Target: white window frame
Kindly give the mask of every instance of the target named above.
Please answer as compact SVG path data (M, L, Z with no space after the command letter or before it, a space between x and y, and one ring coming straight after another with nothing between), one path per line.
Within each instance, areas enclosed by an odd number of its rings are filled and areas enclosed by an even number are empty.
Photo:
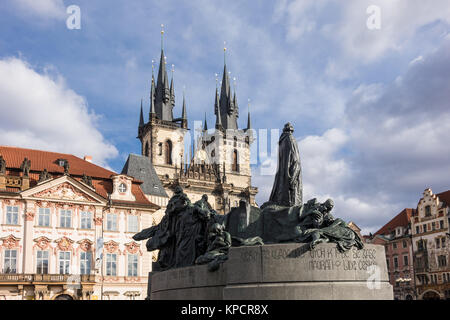
M64 228L71 228L72 226L72 210L68 209L60 209L60 216L59 223L59 227ZM69 221L68 227L67 225L67 221ZM64 220L64 225L63 223Z
M118 215L114 213L109 213L108 215L107 213L106 230L109 231L117 231L117 223Z
M92 252L90 251L81 251L80 256L80 274L83 275L87 275L91 273L92 263Z
M6 206L6 224L11 225L19 225L19 206Z
M17 249L5 249L4 252L4 256L3 273L11 273L16 274L18 265L17 260L18 260ZM7 268L9 267L10 268L9 272L7 272ZM12 263L13 261L13 264L14 268L11 267ZM12 256L12 253L14 253L14 256Z
M128 215L127 232L138 232L139 230L139 217L136 215ZM132 221L134 222L132 223L131 223ZM132 220L136 220L134 221ZM133 227L135 228L132 228Z
M118 187L118 191L121 193L126 193L128 188L127 189L127 185L126 184L122 182L123 183L120 183Z
M58 273L61 274L70 274L71 256L71 252L69 251L59 251L58 256Z
M139 274L139 258L137 254L128 254L127 259L127 275L130 277L137 277Z
M38 250L36 253L36 273L38 274L48 274L49 272L49 251L47 250ZM44 261L46 261L46 271L45 273L43 272L39 272L39 268L41 268L41 271L45 270L44 269ZM38 256L41 255L41 257Z
M51 215L50 208L45 208L41 207L38 209L38 213L37 226L46 227L50 227L51 223ZM48 222L46 225L45 222ZM47 221L44 220L48 219L47 220Z
M80 216L80 229L92 229L92 220L93 215L92 212L88 211L81 211Z
M117 276L117 254L115 253L107 253L106 258L106 270L105 275L108 276Z

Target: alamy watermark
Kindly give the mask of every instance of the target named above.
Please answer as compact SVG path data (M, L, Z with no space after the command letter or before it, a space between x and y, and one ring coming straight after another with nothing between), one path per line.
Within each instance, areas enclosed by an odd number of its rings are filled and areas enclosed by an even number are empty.
M375 265L372 265L367 268L367 273L369 273L369 276L366 282L367 288L368 288L372 290L376 290L381 289L381 271L379 266Z
M81 10L79 6L75 5L71 5L67 7L66 12L69 15L66 21L66 25L69 30L77 30L81 29Z
M371 6L367 7L366 12L369 16L366 22L366 25L369 30L380 30L381 28L381 9L379 6L375 5L369 5Z

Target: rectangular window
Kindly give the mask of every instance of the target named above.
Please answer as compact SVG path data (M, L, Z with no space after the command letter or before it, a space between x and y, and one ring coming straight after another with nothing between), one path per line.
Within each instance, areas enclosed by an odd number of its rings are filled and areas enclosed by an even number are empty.
M116 269L117 261L117 254L112 254L108 253L106 257L106 275L109 276L116 276L117 274L117 267Z
M81 252L80 257L80 274L81 274L85 275L90 274L92 257L92 253L88 251L89 252Z
M393 249L397 249L397 243L394 242L392 245L393 245Z
M435 230L435 226L436 226L435 222L432 222L432 230Z
M11 225L18 225L18 217L19 207L17 206L7 206L6 209L6 224Z
M62 251L60 252L59 253L59 274L69 274L70 272L70 252L68 251Z
M444 229L444 220L440 220L440 229Z
M50 208L39 208L38 219L38 226L50 227Z
M39 274L48 274L49 256L49 255L48 251L37 251L37 268L36 273Z
M128 276L138 276L138 255L136 254L129 254L128 257Z
M4 253L4 268L3 272L6 273L17 273L17 267L16 269L17 263L17 250L5 250Z
M138 232L138 216L132 215L128 215L128 232Z
M427 232L427 226L425 223L423 226L423 232Z
M403 248L407 248L407 242L405 241L403 241Z
M438 256L438 261L439 267L445 267L447 264L446 256L445 255L442 255Z
M441 245L443 249L446 245L446 241L445 243L446 239L447 238L441 238Z
M107 224L106 229L110 231L117 231L117 215L115 214L107 214Z
M71 226L72 211L70 210L66 210L62 209L61 211L60 209L60 227L65 228L70 228Z
M430 206L426 206L425 209L425 216L431 216L431 208Z
M83 211L82 213L81 211L81 223L80 225L81 229L91 229L92 227L92 214L91 212L87 212Z
M409 260L408 262L408 256L406 255L404 256L403 257L404 261L403 262L405 267L408 266L409 262L408 264Z
M397 268L398 268L398 258L396 257L394 257L394 267Z
M416 226L416 234L419 234L420 233L419 226Z
M436 238L435 240L436 246L436 248L440 248L440 238Z

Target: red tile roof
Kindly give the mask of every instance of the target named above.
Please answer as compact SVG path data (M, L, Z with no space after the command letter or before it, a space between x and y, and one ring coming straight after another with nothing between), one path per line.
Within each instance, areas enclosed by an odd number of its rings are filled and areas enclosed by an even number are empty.
M118 174L70 154L52 152L5 146L0 146L0 154L6 160L7 175L20 175L20 167L24 159L27 158L31 161L30 176L30 187L35 186L39 178L39 173L45 169L56 178L64 174L64 168L58 165L58 159L66 159L69 163L69 173L71 177L80 181L83 174L92 177L92 182L96 192L101 196L106 199L108 194L112 193L113 186L111 176ZM135 204L159 207L147 199L139 186L142 182L138 180L133 180L132 188L132 192L136 199L135 201L113 201L113 203ZM20 190L8 188L8 191L14 191L18 192Z
M413 214L415 210L415 209L406 208L397 215L390 221L375 233L374 235L382 235L389 234L393 231L398 227L400 226L407 227L410 221L410 219Z
M436 195L438 196L440 201L444 202L445 207L446 206L450 206L450 190L443 192Z
M59 153L37 150L13 147L5 146L0 146L0 154L5 159L7 168L20 168L21 165L25 157L31 161L31 168L30 172L36 171L40 172L47 168L49 173L64 173L64 168L60 166L57 162L58 159L64 159L69 161L69 173L72 175L81 175L85 174L88 176L102 178L107 178L116 173L112 171L108 170L70 154Z

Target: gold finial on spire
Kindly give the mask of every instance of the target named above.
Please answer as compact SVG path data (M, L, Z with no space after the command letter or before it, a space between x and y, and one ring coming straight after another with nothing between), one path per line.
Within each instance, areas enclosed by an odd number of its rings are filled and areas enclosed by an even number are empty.
M163 49L163 42L164 28L164 24L161 24L161 49Z
M164 64L167 64L167 58L168 57L164 56Z
M218 75L219 74L215 73L216 86L216 90L217 89L219 78L218 80Z
M172 70L171 68L172 73L172 77L173 77L174 69L174 64L170 65L172 66Z
M224 64L226 64L226 49L227 51L226 45L226 41L224 41Z
M233 83L234 91L236 91L236 77L233 77Z

